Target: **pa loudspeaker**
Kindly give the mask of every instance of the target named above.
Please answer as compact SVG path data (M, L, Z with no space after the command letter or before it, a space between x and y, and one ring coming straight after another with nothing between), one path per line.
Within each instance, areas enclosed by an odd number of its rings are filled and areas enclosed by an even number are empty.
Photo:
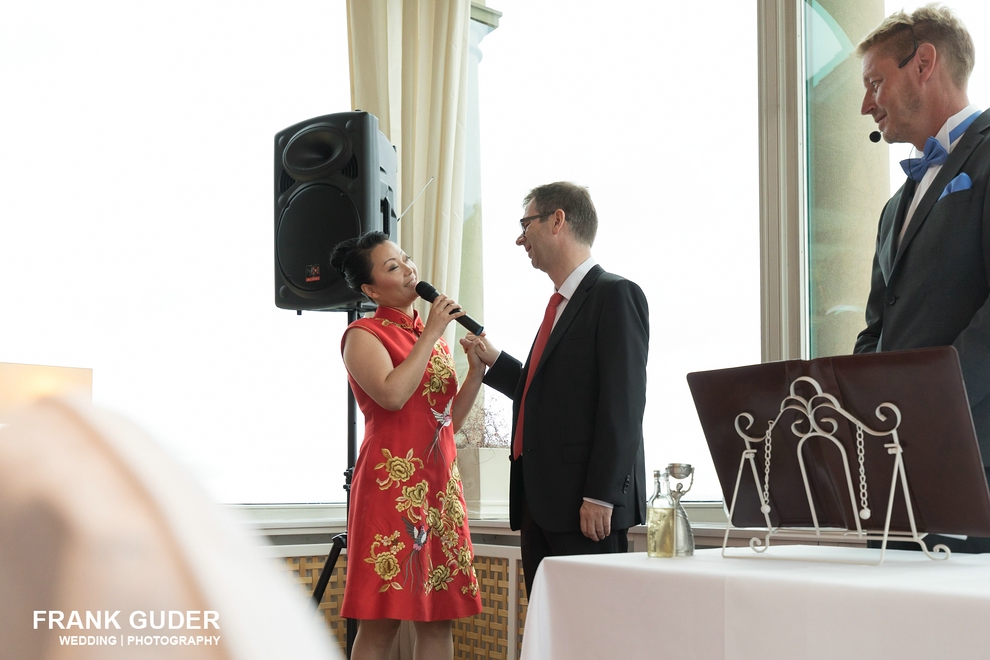
M338 243L368 231L382 231L394 240L396 236L395 194L397 161L395 148L379 130L377 117L367 112L346 112L317 117L286 128L275 135L274 158L275 298L276 306L284 309L313 310L354 309L367 303L364 297L351 291L329 263L330 252Z

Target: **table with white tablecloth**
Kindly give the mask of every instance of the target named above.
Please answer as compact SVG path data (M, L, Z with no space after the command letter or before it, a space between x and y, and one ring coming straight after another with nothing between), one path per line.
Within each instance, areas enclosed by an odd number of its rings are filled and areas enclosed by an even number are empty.
M737 558L723 558L721 549L701 550L691 557L665 559L648 557L643 553L547 558L540 566L529 603L522 650L524 660L569 660L611 658L787 659L806 658L933 658L990 657L990 555L954 555L945 561L932 561L919 552L888 551L882 565L839 562L877 562L880 550L819 546L772 546L766 558L755 558L748 548L729 549Z

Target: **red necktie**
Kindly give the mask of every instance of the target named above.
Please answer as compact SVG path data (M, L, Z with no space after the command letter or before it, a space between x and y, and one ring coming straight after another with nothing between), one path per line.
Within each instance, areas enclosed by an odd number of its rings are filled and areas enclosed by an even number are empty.
M555 292L551 298L547 307L544 318L535 341L530 358L528 371L520 405L517 423L513 441L513 458L518 458L522 453L522 447L523 427L526 397L530 383L536 370L551 333L556 315L556 309L565 298L560 294Z

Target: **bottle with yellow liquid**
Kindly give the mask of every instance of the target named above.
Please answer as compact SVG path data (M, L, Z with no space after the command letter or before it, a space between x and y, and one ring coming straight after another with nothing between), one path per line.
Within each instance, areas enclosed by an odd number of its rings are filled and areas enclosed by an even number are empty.
M673 557L675 553L675 525L676 517L675 504L671 496L667 474L658 470L654 470L655 489L653 495L648 502L647 513L647 551L649 557Z

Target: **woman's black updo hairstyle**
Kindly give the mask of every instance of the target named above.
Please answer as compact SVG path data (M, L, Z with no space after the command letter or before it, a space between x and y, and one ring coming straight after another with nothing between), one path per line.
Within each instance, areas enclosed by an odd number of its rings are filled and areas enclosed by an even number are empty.
M371 251L377 246L389 240L387 235L379 231L371 231L354 238L348 239L336 245L331 252L330 259L331 266L336 269L352 291L363 295L361 285L373 283L371 276L373 265L370 256Z

